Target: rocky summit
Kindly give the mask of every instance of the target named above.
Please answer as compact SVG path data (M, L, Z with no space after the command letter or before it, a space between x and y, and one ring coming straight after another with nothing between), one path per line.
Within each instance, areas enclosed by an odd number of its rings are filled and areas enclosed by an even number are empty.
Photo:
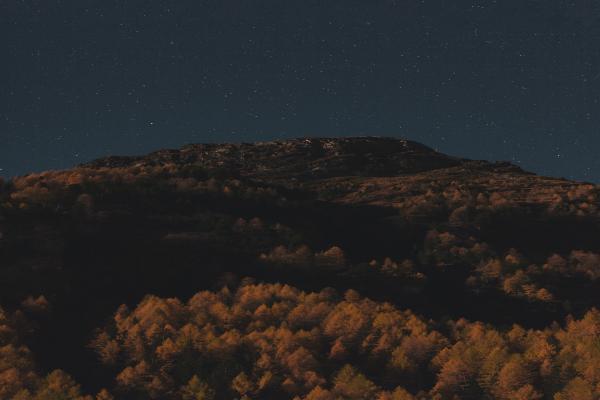
M194 165L209 169L221 168L236 171L243 176L261 178L273 178L306 180L342 176L394 176L460 165L466 161L439 153L419 143L401 139L372 137L357 137L355 138L308 138L266 142L231 144L197 144L185 146L179 150L162 150L140 157L108 157L83 165L90 167L120 167L167 164L184 165Z

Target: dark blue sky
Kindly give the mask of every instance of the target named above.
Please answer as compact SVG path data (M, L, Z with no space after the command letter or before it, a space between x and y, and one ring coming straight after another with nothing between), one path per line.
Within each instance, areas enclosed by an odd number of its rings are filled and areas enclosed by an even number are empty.
M0 67L0 173L9 176L43 169L67 167L102 155L143 153L163 147L178 147L189 142L252 141L301 136L381 135L409 137L447 153L479 159L509 160L538 173L600 182L600 3L593 0L564 1L492 0L473 1L383 0L259 0L97 1L7 0L0 2L0 41L4 53Z

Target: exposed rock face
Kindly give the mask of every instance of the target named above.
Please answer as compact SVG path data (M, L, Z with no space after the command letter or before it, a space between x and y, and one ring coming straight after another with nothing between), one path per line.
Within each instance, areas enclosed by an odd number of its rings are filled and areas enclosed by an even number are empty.
M162 150L143 157L110 157L97 160L85 165L89 167L117 167L161 163L190 164L201 166L209 169L222 168L238 171L243 176L308 180L341 176L394 176L456 166L468 161L439 153L421 144L403 139L368 137L356 138L310 138L268 142L233 144L197 144L185 146L179 150Z

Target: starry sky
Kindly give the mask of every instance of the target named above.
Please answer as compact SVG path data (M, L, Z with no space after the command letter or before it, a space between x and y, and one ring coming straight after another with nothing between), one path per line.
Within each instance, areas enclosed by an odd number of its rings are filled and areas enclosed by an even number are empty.
M492 0L470 1L442 0L152 0L4 0L0 2L0 44L3 51L0 66L0 174L9 176L47 169L65 168L103 155L134 154L196 142L258 141L305 136L342 136L373 135L404 137L424 143L444 153L478 159L508 160L537 173L600 183L600 2L593 0Z

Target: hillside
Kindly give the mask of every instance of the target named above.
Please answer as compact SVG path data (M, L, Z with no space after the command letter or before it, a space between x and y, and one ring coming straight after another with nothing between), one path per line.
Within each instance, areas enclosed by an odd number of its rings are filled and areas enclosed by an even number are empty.
M0 399L84 398L97 393L98 399L326 399L591 399L600 398L599 373L600 307L600 187L591 184L538 176L509 163L490 163L447 156L412 141L388 138L314 138L250 144L197 144L135 157L106 157L68 170L43 172L0 182L0 332Z

